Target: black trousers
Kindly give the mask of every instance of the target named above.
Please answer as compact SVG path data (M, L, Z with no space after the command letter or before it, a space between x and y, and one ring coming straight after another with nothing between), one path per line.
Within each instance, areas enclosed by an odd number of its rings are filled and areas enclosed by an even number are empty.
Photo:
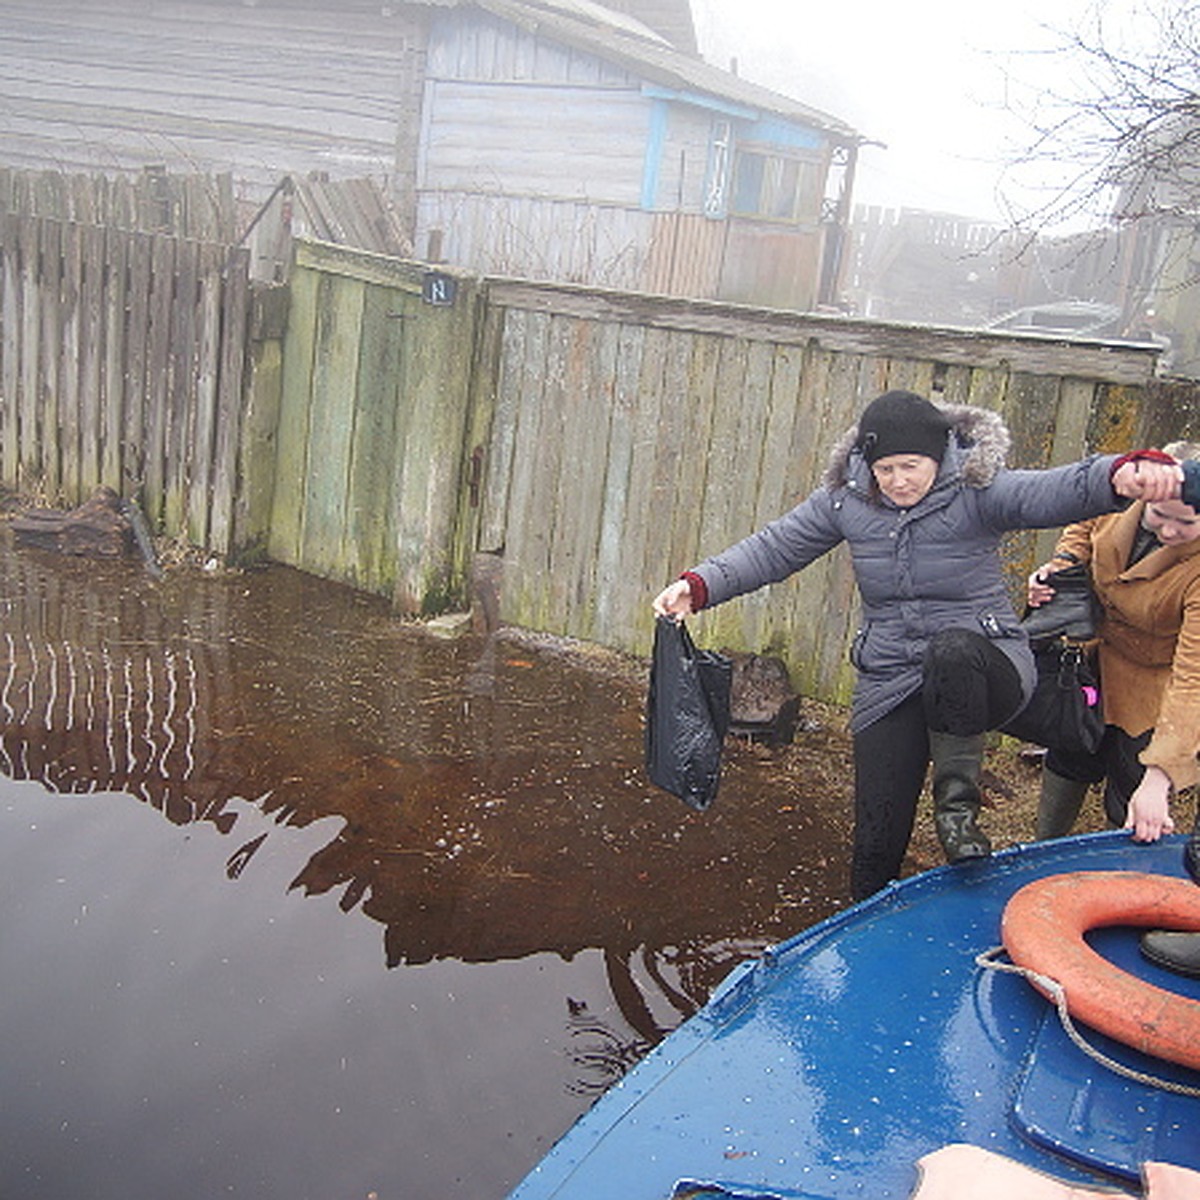
M1104 804L1106 818L1111 826L1119 828L1124 825L1131 796L1141 781L1146 769L1137 758L1151 741L1153 729L1135 737L1116 726L1107 725L1100 746L1094 755L1066 753L1052 749L1047 752L1044 765L1046 769L1063 778L1091 784L1105 781Z
M898 876L911 838L917 805L929 762L929 730L966 737L999 727L1015 714L1023 700L1018 672L1006 655L987 638L970 630L949 629L932 638L924 659L922 688L870 725L854 734L855 798L854 837L851 864L851 894L856 901L870 895Z

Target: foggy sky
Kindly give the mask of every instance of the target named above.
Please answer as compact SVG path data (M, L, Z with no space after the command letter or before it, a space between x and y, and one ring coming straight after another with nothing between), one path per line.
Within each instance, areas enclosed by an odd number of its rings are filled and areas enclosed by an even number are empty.
M867 138L886 143L888 148L863 147L855 199L866 203L915 207L991 220L1005 220L1014 209L1025 211L1039 203L1038 185L1046 192L1061 186L1046 167L1014 173L1004 167L1029 140L1028 125L1016 114L1045 89L1070 90L1069 64L1051 49L1092 0L1015 0L1005 5L963 5L960 0L842 0L820 5L801 0L691 0L702 53L720 67L736 56L739 74L846 120Z

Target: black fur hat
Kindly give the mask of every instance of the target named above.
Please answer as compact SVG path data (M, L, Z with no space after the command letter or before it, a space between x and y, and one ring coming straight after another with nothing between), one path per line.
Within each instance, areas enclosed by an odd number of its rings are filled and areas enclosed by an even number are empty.
M912 392L901 390L890 390L867 405L859 421L856 444L869 465L883 457L899 454L921 454L941 462L945 452L950 422L945 413L930 401Z

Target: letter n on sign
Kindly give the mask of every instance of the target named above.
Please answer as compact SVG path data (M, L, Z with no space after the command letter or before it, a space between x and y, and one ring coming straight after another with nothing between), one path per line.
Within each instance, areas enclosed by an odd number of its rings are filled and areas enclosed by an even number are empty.
M437 306L452 306L455 301L457 289L457 281L451 277L439 272L430 271L424 274L422 281L422 297L425 302Z

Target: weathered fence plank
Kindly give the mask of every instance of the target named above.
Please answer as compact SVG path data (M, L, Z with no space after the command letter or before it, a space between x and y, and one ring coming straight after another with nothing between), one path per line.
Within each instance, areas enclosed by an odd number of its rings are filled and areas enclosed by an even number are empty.
M594 601L596 628L601 641L606 640L605 631L622 626L623 600L638 586L621 570L625 552L625 524L628 519L641 519L642 514L631 514L628 507L630 476L634 436L633 424L642 351L647 330L637 325L621 324L617 334L617 349L606 455L607 467L600 512L600 530L596 553ZM567 633L576 618L570 613L563 613L562 632ZM558 563L549 562L546 569L551 573L558 568Z
M166 518L169 481L166 460L168 415L170 411L170 352L171 316L174 305L175 242L163 236L152 234L150 257L150 295L148 315L148 348L145 382L145 409L143 453L143 476L146 495L146 514L154 525L161 524Z
M310 381L313 370L316 323L321 280L317 272L303 270L293 273L288 331L284 346L281 394L276 442L276 467L267 550L269 556L279 562L294 564L300 559L304 513L303 500L308 458L308 426L312 403Z
M51 496L59 494L64 466L62 439L69 420L63 388L73 386L73 373L66 359L68 348L64 343L63 328L64 317L63 304L69 301L69 291L65 284L63 229L58 225L44 225L39 229L41 258L37 292L29 295L32 303L36 294L39 305L39 347L41 379L40 403L42 428L38 440L42 459L41 480L46 493Z
M102 368L104 357L103 301L106 269L104 229L90 224L83 229L82 264L82 278L80 298L80 355L79 404L80 412L79 495L91 494L102 481L100 465L102 414Z
M125 328L125 394L123 474L126 489L143 491L143 507L157 511L157 503L152 506L144 492L146 481L146 433L149 390L149 350L152 254L152 239L145 235L133 234L128 242L128 316Z
M313 572L339 579L345 566L342 543L345 521L356 396L357 368L365 288L362 283L328 276L322 289L317 321L311 401L310 443L304 500L305 517L300 560Z
M249 250L239 247L225 252L221 271L222 301L220 308L221 347L219 356L220 374L218 383L209 545L220 554L228 555L238 541L235 518L238 483L237 465L243 432L242 418L246 395L244 384L246 366L251 287L250 283L251 257Z
M38 449L42 454L42 476L47 485L68 495L82 498L81 456L82 398L80 390L82 331L83 225L64 226L62 242L63 264L58 346L50 348L59 355L58 392L53 399L47 398L41 416ZM40 290L46 304L54 305L56 297L43 286ZM47 231L44 224L38 224L43 236Z
M191 432L189 419L196 378L196 320L197 268L195 243L176 242L173 291L170 313L166 391L167 405L162 436L162 450L165 461L165 488L163 521L167 528L186 529L188 506L188 454Z
M14 214L0 212L0 244L4 251L0 265L0 470L4 481L13 482L18 478L19 455L19 427L18 396L23 352L21 312L21 269L19 253L20 243L17 218Z
M512 381L517 390L517 421L504 535L505 577L504 599L515 611L534 613L536 609L536 588L539 572L546 570L537 553L540 537L539 522L548 515L535 510L533 499L538 473L537 452L543 440L544 384L543 365L549 353L551 319L543 314L513 314L512 319L525 326L525 333L518 343L522 356ZM602 419L608 420L607 410Z
M358 586L376 593L389 594L395 585L395 567L390 548L395 542L395 517L392 488L395 462L397 404L402 367L403 322L407 319L402 311L403 297L391 290L368 284L365 290L358 381L358 401L351 448L345 545L343 550L348 576Z
M100 476L102 480L117 481L113 489L123 493L127 482L123 472L122 454L127 398L126 350L129 341L125 314L130 303L128 266L129 242L127 238L110 231L106 240L106 276L103 294L104 313L103 376L103 428L101 432L101 455Z

